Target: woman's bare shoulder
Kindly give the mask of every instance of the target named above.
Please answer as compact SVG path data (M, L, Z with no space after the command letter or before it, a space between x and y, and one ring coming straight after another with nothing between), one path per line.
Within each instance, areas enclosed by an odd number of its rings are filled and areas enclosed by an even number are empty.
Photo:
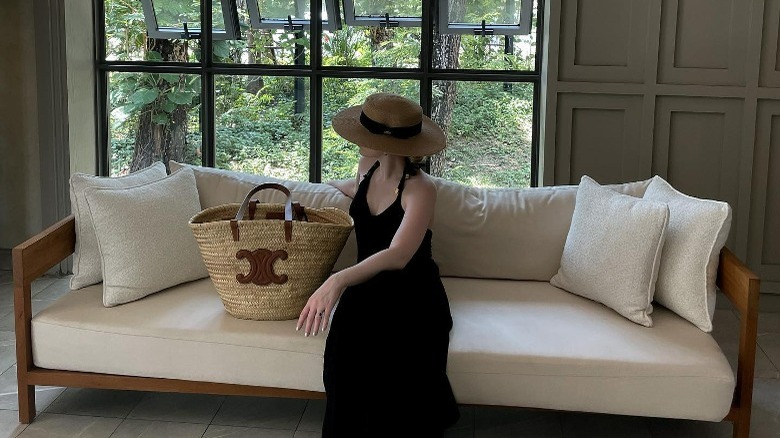
M415 175L411 176L405 181L405 192L407 192L415 197L419 197L428 200L435 201L437 190L432 178L424 172L420 171Z

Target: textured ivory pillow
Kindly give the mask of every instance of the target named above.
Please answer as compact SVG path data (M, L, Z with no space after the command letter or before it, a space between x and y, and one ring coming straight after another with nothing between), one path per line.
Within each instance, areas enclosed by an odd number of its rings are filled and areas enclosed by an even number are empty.
M178 284L202 278L208 275L196 241L188 225L189 219L201 210L192 169L182 169L160 180L128 188L91 188L85 191L88 207L91 212L102 263L103 280L103 305L110 307L136 300Z
M652 301L669 214L666 204L625 195L601 186L588 176L583 176L577 192L572 222L566 240L559 270L549 282L554 286L604 304L635 323L648 327L652 327Z
M161 162L157 162L146 168L122 177L101 177L80 173L74 173L70 178L70 190L71 210L74 215L76 230L76 239L73 263L73 275L70 280L70 289L75 290L103 281L101 271L100 256L91 217L88 208L84 192L89 187L108 187L117 188L134 186L163 178L167 175L165 165Z
M716 298L715 286L720 252L724 245L729 233L731 222L731 209L727 202L695 198L679 192L660 176L655 176L648 187L643 199L665 202L669 208L670 214L665 243L662 252L655 294L656 301L692 323L705 332L711 332Z

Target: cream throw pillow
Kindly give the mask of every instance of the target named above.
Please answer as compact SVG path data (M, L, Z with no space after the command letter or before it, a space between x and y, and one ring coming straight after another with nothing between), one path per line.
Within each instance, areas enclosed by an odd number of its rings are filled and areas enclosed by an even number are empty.
M731 209L727 202L695 198L679 192L660 176L655 176L648 187L643 199L665 202L668 206L670 211L669 223L666 234L666 239L662 253L655 295L656 301L692 323L705 332L711 332L715 307L717 270L719 262L719 254L725 243L729 233L731 222Z
M648 327L652 327L652 301L669 215L668 207L664 203L645 200L622 194L601 186L588 176L583 176L577 192L572 222L566 240L559 271L549 282L554 286L604 304L635 323Z
M70 280L70 289L75 290L94 284L99 283L103 280L101 272L100 256L91 217L88 208L84 192L89 187L110 187L115 188L128 187L164 178L167 174L165 166L162 162L157 162L146 168L122 177L99 177L82 173L74 173L70 178L70 190L71 210L74 215L76 230L76 239L73 263L73 275Z
M201 210L194 175L192 169L184 168L160 180L128 188L91 188L84 191L91 214L101 257L103 277L103 305L109 307L133 301L178 284L202 278L208 275L196 241L188 225L189 219Z

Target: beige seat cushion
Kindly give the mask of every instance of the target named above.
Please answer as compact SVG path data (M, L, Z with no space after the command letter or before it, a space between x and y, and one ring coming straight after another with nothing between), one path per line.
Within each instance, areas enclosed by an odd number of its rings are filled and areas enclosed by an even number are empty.
M655 327L650 329L634 324L604 306L555 288L548 283L444 278L454 319L448 370L457 400L462 403L501 405L720 421L729 409L735 380L728 363L712 337L666 309L657 309ZM115 308L102 307L100 285L68 294L35 316L32 322L33 356L36 367L301 389L322 391L322 359L325 336L305 337L294 330L295 321L248 321L231 318L225 311L209 279L195 281Z
M603 305L569 293L544 282L520 282L493 280L460 279L445 281L454 320L454 327L450 345L448 372L457 400L463 403L524 406L552 409L715 421L721 421L730 409L735 383L734 375L726 358L713 338L667 309L659 308L654 312L654 328L648 328L635 324Z

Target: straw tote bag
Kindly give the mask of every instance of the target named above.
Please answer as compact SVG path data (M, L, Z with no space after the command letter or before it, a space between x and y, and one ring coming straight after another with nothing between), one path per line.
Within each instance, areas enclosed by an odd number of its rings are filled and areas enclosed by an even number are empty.
M227 312L236 318L256 320L285 320L298 318L309 297L328 277L353 227L353 221L347 212L333 207L306 208L292 202L289 190L281 184L267 183L257 186L248 193L241 204L225 204L205 209L191 218L189 224L194 234L210 276ZM250 198L257 192L266 189L279 190L287 196L285 204L261 203Z

